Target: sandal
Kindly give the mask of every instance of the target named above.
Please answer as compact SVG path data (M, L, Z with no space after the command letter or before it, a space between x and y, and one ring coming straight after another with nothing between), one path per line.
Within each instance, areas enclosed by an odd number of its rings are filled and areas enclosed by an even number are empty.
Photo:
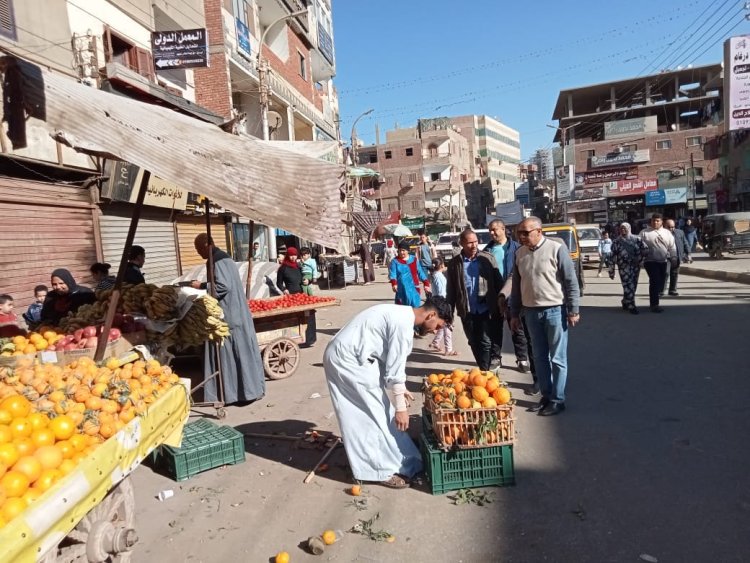
M408 480L398 474L394 474L387 480L379 482L378 484L393 489L402 489L409 488L410 484Z
M429 346L430 349L437 351L442 352L442 348L438 345L431 343Z
M447 356L458 356L458 352L456 350L446 351L445 354Z

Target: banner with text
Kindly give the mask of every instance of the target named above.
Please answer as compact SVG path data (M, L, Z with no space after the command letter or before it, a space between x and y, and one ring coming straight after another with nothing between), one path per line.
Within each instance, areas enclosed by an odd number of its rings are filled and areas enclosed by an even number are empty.
M646 193L646 192L658 189L658 180L654 177L653 179L633 180L624 180L615 182L611 182L605 185L607 193L607 197L620 197Z
M574 165L565 165L557 168L555 173L557 196L557 201L567 201L572 198L575 178L575 169Z
M198 29L167 31L155 31L151 33L153 63L156 70L182 69L208 66L208 37L206 29Z

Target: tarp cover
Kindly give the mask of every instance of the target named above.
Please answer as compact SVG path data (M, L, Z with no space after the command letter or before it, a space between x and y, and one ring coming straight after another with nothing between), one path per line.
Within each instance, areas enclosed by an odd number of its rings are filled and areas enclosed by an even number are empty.
M341 216L339 206L339 193L346 180L344 166L300 155L298 146L288 151L273 143L232 135L215 126L158 106L146 104L89 87L26 62L16 59L16 67L7 69L4 84L5 99L6 121L9 108L24 108L30 120L42 119L53 138L83 153L131 162L194 193L202 194L231 211L264 224L282 228L308 240L333 248L339 247ZM13 120L17 130L19 120Z

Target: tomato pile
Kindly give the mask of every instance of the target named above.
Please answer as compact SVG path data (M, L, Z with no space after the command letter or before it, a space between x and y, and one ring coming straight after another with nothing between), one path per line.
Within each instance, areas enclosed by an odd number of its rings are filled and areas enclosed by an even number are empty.
M41 365L20 359L15 368L0 367L0 528L15 517L70 471L99 444L116 433L170 388L179 383L179 377L166 366L162 366L154 360L133 362L120 366L116 359L109 360L106 366L97 366L90 358L83 358L64 367L50 364Z
M322 297L312 296L302 293L296 294L286 295L282 297L271 299L252 299L247 302L251 312L255 312L268 311L278 309L288 308L321 303L327 303L334 302L336 298L330 297Z

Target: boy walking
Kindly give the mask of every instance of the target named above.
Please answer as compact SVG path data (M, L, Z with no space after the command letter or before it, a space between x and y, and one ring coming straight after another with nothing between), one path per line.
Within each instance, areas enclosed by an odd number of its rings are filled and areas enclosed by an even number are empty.
M438 329L432 342L429 346L438 352L443 353L447 356L456 356L457 352L453 349L452 340L452 335L453 331L451 323L446 322L443 327ZM447 268L442 258L439 257L432 260L432 276L431 285L433 292L433 296L445 298L447 294L447 280L445 276L445 272Z
M609 268L612 256L612 246L613 242L607 231L602 231L602 238L599 242L598 249L599 259L600 259L597 277L601 277L603 268Z

